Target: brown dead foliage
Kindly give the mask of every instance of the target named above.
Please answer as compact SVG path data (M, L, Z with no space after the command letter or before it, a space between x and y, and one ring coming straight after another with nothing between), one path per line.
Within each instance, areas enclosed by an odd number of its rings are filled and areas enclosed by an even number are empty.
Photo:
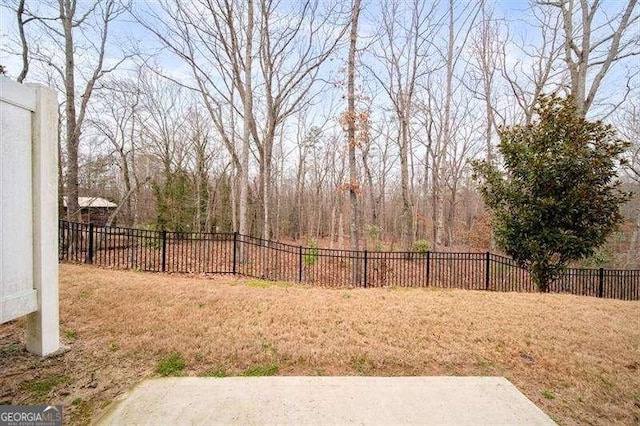
M561 424L630 424L640 422L640 303L565 295L481 292L475 291L424 289L325 289L225 277L210 279L192 276L113 271L78 265L61 265L61 333L69 351L43 360L24 352L24 321L0 325L0 403L21 404L41 402L63 404L70 424L84 423L101 414L108 403L143 378L152 377L158 361L171 352L180 352L186 361L185 375L241 375L248 367L265 366L281 375L466 375L505 376L528 397ZM52 383L43 390L34 385Z

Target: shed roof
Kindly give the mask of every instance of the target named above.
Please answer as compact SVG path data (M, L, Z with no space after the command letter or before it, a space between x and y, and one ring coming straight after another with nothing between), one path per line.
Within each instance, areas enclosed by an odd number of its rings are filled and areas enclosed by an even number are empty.
M117 204L111 202L103 198L99 197L78 197L78 203L81 208L116 208ZM65 208L67 205L67 197L64 197L63 201Z

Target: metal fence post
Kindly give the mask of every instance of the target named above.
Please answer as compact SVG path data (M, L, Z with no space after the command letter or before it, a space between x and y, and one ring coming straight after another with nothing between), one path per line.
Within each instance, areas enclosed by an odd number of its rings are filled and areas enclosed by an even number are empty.
M368 261L367 250L364 250L364 288L367 288L367 277Z
M426 254L426 286L429 286L430 282L430 251L427 251Z
M489 290L490 288L490 252L486 251L485 268L485 290Z
M162 229L161 233L162 241L162 259L161 268L162 272L166 272L166 249L167 235L167 231Z
M603 268L599 268L599 282L598 293L598 297L601 298L604 296L604 270Z
M87 254L86 263L92 264L93 263L94 251L94 227L93 223L90 223L88 227L88 241Z
M232 269L232 273L235 275L237 272L237 253L238 233L234 231L233 244Z
M298 282L302 282L303 266L302 268L303 260L303 250L302 246L299 246L299 261L298 278Z

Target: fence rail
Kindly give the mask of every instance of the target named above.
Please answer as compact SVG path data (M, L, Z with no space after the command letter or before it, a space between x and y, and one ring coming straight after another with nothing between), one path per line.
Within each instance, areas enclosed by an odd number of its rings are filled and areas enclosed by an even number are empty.
M116 227L99 227L89 224L59 221L59 259L63 261L89 263L107 267L162 272L225 274L235 274L269 280L287 281L326 286L387 287L425 287L429 286L478 290L532 292L536 291L528 272L510 258L491 253L405 252L377 252L314 248L286 244L234 233L200 233L157 231ZM551 292L628 300L640 300L640 270L622 270L570 268L549 286Z

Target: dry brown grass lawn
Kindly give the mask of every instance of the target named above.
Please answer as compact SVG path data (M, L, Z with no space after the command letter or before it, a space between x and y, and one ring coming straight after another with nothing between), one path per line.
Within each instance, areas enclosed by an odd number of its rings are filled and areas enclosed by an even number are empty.
M63 403L73 424L83 422L101 413L107 403L143 378L155 375L157 362L171 352L179 352L187 363L183 375L240 375L248 371L286 375L481 375L506 377L553 418L561 424L640 424L640 303L572 296L421 289L372 289L334 290L282 285L228 277L215 279L105 270L87 266L61 265L61 333L70 350L59 356L42 360L23 352L23 322L0 325L0 403L33 403L37 401Z

